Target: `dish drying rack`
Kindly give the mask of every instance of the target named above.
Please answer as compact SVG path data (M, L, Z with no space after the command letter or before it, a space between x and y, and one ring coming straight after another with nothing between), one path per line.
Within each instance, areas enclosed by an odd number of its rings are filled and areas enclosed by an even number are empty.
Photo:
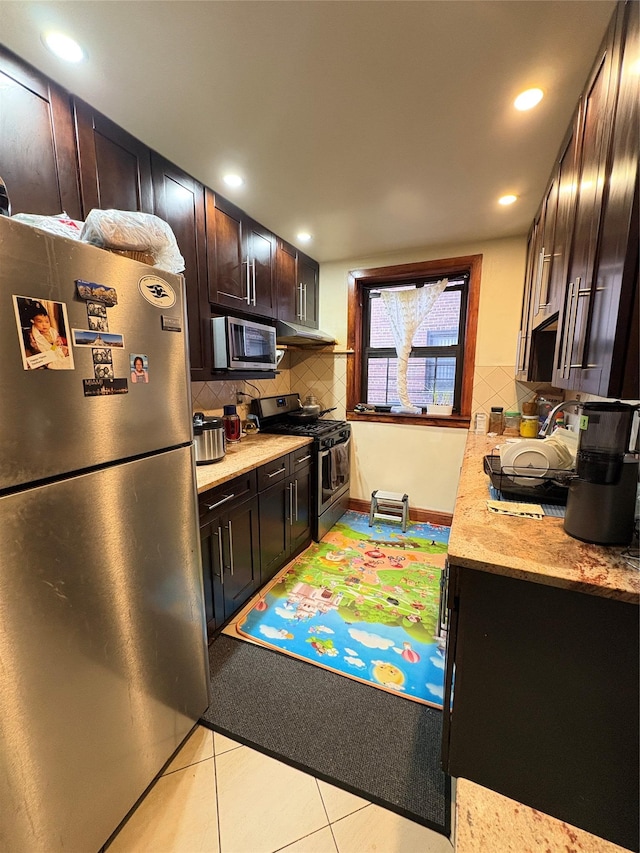
M496 454L484 455L483 463L484 471L490 478L492 485L504 499L519 498L524 498L542 503L566 505L569 483L576 477L575 470L527 468L525 475L521 466L512 467L502 466L500 456Z

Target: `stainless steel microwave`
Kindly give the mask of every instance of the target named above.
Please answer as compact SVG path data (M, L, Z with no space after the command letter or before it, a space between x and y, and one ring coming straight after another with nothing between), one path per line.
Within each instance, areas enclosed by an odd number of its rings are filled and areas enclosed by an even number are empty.
M225 316L212 318L213 350L214 369L235 370L254 370L275 371L277 364L276 341L276 331L274 327L252 321Z

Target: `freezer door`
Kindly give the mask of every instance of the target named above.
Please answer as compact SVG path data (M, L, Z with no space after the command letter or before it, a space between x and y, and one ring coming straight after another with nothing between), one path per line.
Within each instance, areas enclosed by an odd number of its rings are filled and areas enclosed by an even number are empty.
M99 849L186 736L208 704L208 676L200 556L191 448L181 448L0 498L0 656L2 676L0 698L0 851L91 851Z
M183 279L103 250L62 238L0 216L0 442L0 490L190 442L192 437L190 391L187 367ZM69 347L70 358L52 360L48 367L24 367L38 364L42 356L33 359L29 348L33 309L40 301L49 311L49 318ZM115 289L117 304L102 308L97 301L82 299L76 288L77 279ZM103 390L97 376L111 371L128 393L87 395ZM131 360L140 355L147 370L140 382L132 382ZM88 332L101 335L96 345L75 345L72 340L91 340ZM105 296L95 289L84 290L96 297ZM33 344L42 340L36 328ZM79 337L73 330L86 332Z

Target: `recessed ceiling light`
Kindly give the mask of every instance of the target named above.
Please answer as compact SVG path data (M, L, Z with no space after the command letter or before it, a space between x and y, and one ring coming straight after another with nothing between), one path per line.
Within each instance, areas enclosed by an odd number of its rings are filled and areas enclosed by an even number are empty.
M510 194L500 197L497 202L501 205L506 206L510 205L517 201L517 196Z
M243 186L244 182L243 178L239 175L235 174L226 174L223 178L225 184L231 187L238 187Z
M49 50L61 59L69 62L76 63L82 61L85 57L85 53L78 43L70 37L58 32L50 32L43 35L42 40Z
M312 235L307 232L299 232L297 235L297 239L301 242L307 242L311 240L311 236Z
M514 104L515 108L521 111L525 111L530 109L537 105L542 100L544 92L538 88L533 88L523 92L515 99Z

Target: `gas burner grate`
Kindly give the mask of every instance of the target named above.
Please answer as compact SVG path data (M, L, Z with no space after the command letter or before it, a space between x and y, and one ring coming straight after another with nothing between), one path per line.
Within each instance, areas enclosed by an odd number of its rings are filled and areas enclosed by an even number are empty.
M297 435L314 437L324 435L330 432L338 431L345 426L346 422L342 421L325 419L321 419L312 423L279 422L272 424L267 424L262 426L262 431L268 433L273 433L289 435Z

